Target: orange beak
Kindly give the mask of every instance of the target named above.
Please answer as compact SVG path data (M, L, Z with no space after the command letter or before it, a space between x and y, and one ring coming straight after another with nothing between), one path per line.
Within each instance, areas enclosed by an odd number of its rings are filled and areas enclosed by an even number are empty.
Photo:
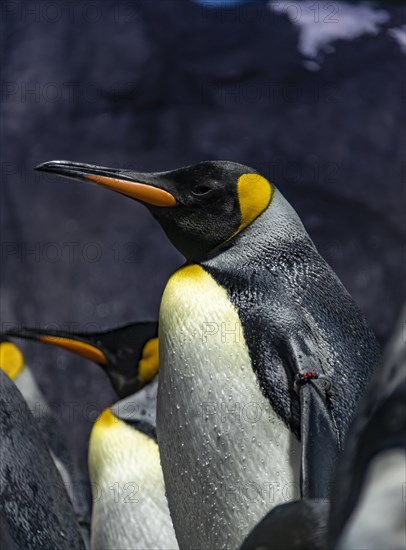
M177 203L175 197L168 191L164 189L159 185L156 185L158 178L156 174L147 174L126 170L122 170L66 161L50 161L37 166L36 170L52 173L68 178L95 183L101 186L153 206L162 207L174 207Z

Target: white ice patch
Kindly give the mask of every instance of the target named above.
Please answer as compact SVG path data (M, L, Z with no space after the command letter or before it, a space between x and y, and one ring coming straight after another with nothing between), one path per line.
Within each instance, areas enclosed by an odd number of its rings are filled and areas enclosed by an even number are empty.
M402 52L402 53L406 55L406 25L403 25L403 26L395 28L390 29L389 28L388 33L391 37L397 41Z
M351 5L340 2L317 2L312 1L294 2L287 0L275 0L268 4L269 8L276 13L286 15L292 23L298 27L300 33L298 47L299 51L307 58L315 59L320 52L331 53L335 49L330 45L334 41L339 39L346 40L352 40L366 34L376 35L380 31L380 26L389 20L390 16L388 12L380 9L375 9L367 5ZM314 65L310 67L306 64L310 70L315 70Z

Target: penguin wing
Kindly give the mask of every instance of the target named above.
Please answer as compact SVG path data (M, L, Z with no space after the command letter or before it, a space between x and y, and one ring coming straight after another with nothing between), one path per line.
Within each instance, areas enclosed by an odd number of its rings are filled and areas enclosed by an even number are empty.
M311 325L303 321L294 327L287 336L287 344L285 350L288 368L295 377L294 388L299 397L300 409L299 433L301 442L301 498L318 499L325 499L329 497L334 469L340 448L340 438L332 407L331 393L332 387L330 379L324 374L326 370L323 361L323 355L319 353L320 344L314 336Z
M317 499L325 499L329 497L334 470L340 448L340 434L332 405L330 391L334 389L334 378L330 381L327 365L330 357L321 351L323 342L316 336L313 325L297 315L294 309L287 307L282 314L286 324L280 332L280 336L273 346L269 346L261 359L263 366L262 385L264 393L268 396L273 406L284 404L281 410L285 415L289 411L291 416L287 418L287 423L301 442L300 492L302 498ZM277 334L277 330L271 326L268 332ZM259 379L261 385L261 366L258 367Z
M324 390L317 386L317 380L311 380L299 389L301 416L300 430L301 434L301 492L302 498L328 498L330 491L330 486L334 468L339 451L339 446L336 427L324 394Z

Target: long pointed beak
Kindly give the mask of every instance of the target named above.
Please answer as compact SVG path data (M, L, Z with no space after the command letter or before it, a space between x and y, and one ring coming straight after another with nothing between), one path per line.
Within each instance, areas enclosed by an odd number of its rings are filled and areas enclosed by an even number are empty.
M158 322L137 322L102 332L86 333L71 332L60 330L24 327L12 328L6 331L0 338L8 339L9 337L33 340L53 345L62 348L100 365L106 373L119 397L127 397L140 389L154 378L159 368Z
M135 172L128 170L123 170L67 161L50 161L39 165L35 169L41 171L55 174L69 178L96 184L147 204L160 207L174 207L177 203L175 197L168 191L152 184L152 180L156 179L155 174L147 174Z
M97 363L102 366L106 365L108 361L106 354L102 349L85 336L67 333L50 329L46 331L42 329L33 329L26 327L16 330L12 330L7 331L7 336L38 341L54 345L76 354L84 358Z

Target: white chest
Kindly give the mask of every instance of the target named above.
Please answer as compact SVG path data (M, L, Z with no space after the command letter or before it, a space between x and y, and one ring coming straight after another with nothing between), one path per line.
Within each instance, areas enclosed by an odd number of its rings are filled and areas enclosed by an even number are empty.
M169 504L180 548L237 548L252 527L275 505L298 496L299 443L275 413L260 389L251 362L238 316L225 291L200 266L188 266L177 272L169 281L162 300L160 316L160 378L158 396L157 425L161 456Z
M155 441L116 418L107 410L99 418L94 427L91 434L89 452L89 465L93 498L91 550L107 550L119 548L130 548L136 550L174 550L178 548L167 504L158 447Z

